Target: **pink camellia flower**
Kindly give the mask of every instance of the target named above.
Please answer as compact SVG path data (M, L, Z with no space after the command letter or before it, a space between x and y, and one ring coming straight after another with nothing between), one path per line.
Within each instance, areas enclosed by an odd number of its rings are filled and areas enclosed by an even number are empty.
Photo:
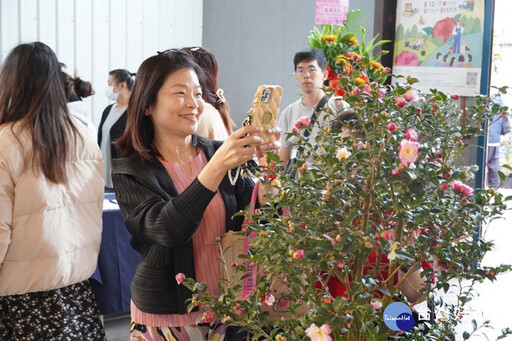
M233 311L238 315L240 315L245 312L245 308L243 307L238 303L237 302L233 308Z
M316 324L312 323L309 328L305 329L306 334L310 339L312 341L332 341L331 333L332 331L330 325L326 324L324 324L320 327L316 326Z
M175 278L177 283L179 284L177 285L181 285L184 281L185 279L185 275L182 273L178 273L179 274L176 274Z
M422 113L422 109L418 107L415 109L415 113L417 114L421 114Z
M400 143L398 156L402 163L407 167L412 164L417 160L418 156L418 150L420 145L416 142L405 139Z
M236 262L232 262L230 265L231 268L236 268L237 264Z
M396 124L394 122L390 122L387 126L387 129L391 132L395 132L397 128Z
M419 94L416 90L410 89L406 91L406 92L403 96L406 101L410 102L414 101L418 101L420 98Z
M302 249L300 249L294 252L292 257L294 258L292 259L303 259L304 257L305 251Z
M369 95L373 95L372 94L371 86L368 84L366 84L363 89L363 93L365 93Z
M379 310L382 306L383 305L382 302L378 301L376 301L372 300L370 304L370 307L374 310Z
M312 122L310 117L306 116L302 116L295 122L294 126L295 128L299 128L303 126L308 126L312 125Z
M408 128L405 133L405 138L410 141L416 142L418 139L418 135L416 131L412 128Z
M379 93L378 98L384 98L386 96L387 90L385 87L379 87Z
M200 322L203 323L211 323L215 318L215 314L212 309L208 308L206 312L204 312L202 318Z
M457 180L451 182L451 187L456 191L466 196L473 196L474 194L474 189L471 187Z
M392 236L392 235L391 231L387 230L386 231L382 231L380 234L381 237L386 240L391 240Z
M395 99L395 104L400 108L404 107L406 104L406 100L401 96L400 96Z
M275 301L275 297L269 292L268 291L265 293L264 300L264 304L268 306L272 306L273 305Z
M442 183L439 187L440 190L442 191L446 191L449 187L447 183Z

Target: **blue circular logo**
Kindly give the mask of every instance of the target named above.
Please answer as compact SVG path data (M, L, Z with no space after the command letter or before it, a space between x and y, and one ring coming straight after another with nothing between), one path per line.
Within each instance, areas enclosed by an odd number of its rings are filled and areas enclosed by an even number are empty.
M383 314L385 325L390 329L397 331L407 331L413 328L415 324L415 321L412 315L411 309L405 303L399 302L393 302L386 307Z

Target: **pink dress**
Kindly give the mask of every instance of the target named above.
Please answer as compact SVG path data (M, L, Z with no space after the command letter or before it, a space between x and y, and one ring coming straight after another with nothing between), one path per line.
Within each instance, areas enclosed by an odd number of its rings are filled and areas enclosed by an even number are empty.
M217 260L220 256L220 252L215 244L215 240L226 232L225 225L225 207L220 193L218 190L206 209L200 224L199 228L193 237L194 255L194 262L196 274L196 282L204 282L208 283L208 293L212 295L219 295L217 283L221 275L221 263ZM138 324L155 327L168 327L191 326L196 324L197 319L202 313L199 311L186 314L151 314L140 311L131 301L131 317L132 321ZM160 160L168 172L179 194L190 185L200 173L207 163L207 159L203 151L200 151L197 157L191 161L192 175L188 175L182 166L177 163L170 163ZM168 274L174 277L175 274Z

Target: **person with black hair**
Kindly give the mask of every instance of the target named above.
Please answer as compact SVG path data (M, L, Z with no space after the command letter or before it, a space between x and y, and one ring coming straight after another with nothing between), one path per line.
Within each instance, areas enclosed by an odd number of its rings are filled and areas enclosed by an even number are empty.
M182 284L184 277L207 283L209 294L220 295L217 284L222 275L218 260L221 251L211 245L229 230L240 230L243 220L241 216L232 216L250 203L255 184L250 177L239 177L235 185L231 185L227 175L230 170L251 159L263 156L266 151L278 152L280 131L274 128L266 131L277 141L266 143L257 135L263 133L263 127L245 126L234 132L224 142L208 140L196 134L198 117L202 114L204 104L202 87L199 81L202 70L183 50L171 49L148 58L140 65L128 108L126 130L116 143L122 157L113 160L112 178L117 199L128 230L132 234L131 245L143 256L131 283L131 340L148 340L157 335L164 335L167 340L223 340L227 328L207 313L199 324L203 312L194 308L190 313L186 308L193 293ZM261 198L266 189L264 184L257 189Z
M61 75L67 100L68 101L67 106L70 114L76 117L90 130L95 133L96 130L92 121L91 120L91 113L89 107L81 100L94 94L94 92L91 82L85 81L78 77L74 78L62 70Z
M103 189L102 179L103 164L94 134L68 112L59 62L51 48L40 42L20 44L8 54L0 73L0 340L81 340L102 341L106 340L95 298L91 290L89 279L96 269L100 246L102 225Z
M203 137L214 140L225 140L233 131L233 122L229 114L229 107L223 95L223 90L217 87L217 82L218 64L215 55L207 49L202 47L187 47L181 49L191 56L194 61L200 66L203 72L203 77L199 80L202 84L204 104L204 109L198 120L197 134Z
M126 113L131 91L134 81L134 74L125 69L116 69L109 72L108 83L105 94L109 100L116 102L106 107L102 115L98 129L98 143L100 147L105 165L104 174L105 192L113 192L113 188L111 176L111 160L118 157L118 153L114 145L115 141L122 135L125 129L127 117Z
M286 162L291 159L297 151L292 149L292 139L287 139L287 133L290 133L298 119L305 116L310 118L316 110L319 115L321 109L325 106L331 109L333 114L348 107L347 103L343 101L341 97L332 96L328 101L322 87L324 82L327 78L328 74L327 67L328 63L323 51L316 49L310 49L298 52L294 55L294 70L295 78L303 93L302 97L284 109L278 119L277 126L282 130L281 147L279 154L281 161ZM314 124L311 130L309 137L313 142L318 133L319 124ZM318 122L324 122L322 119ZM319 117L314 118L319 120Z

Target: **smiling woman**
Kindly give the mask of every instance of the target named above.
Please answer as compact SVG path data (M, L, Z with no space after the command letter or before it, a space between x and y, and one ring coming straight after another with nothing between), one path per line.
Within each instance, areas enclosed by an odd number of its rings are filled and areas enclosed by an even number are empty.
M257 127L243 127L228 137L224 143L208 140L196 135L198 116L202 113L204 105L200 83L201 71L185 52L178 50L169 50L146 59L140 66L128 107L126 130L116 145L124 156L113 161L113 181L117 199L128 229L132 236L132 245L142 256L143 261L138 267L132 283L131 294L132 337L136 339L152 335L172 336L178 340L206 340L212 338L224 339L226 328L217 321L212 321L197 310L187 314L186 303L192 293L179 282L184 275L210 284L208 292L213 295L219 294L216 284L221 274L216 262L220 255L217 248L207 247L228 230L241 230L242 219L231 217L250 202L254 184L250 178L239 179L232 188L227 177L227 171L257 156L261 157L265 151L277 151L279 143L266 143L258 136L263 130ZM280 138L280 130L269 130L276 140ZM204 324L195 324L202 316Z

